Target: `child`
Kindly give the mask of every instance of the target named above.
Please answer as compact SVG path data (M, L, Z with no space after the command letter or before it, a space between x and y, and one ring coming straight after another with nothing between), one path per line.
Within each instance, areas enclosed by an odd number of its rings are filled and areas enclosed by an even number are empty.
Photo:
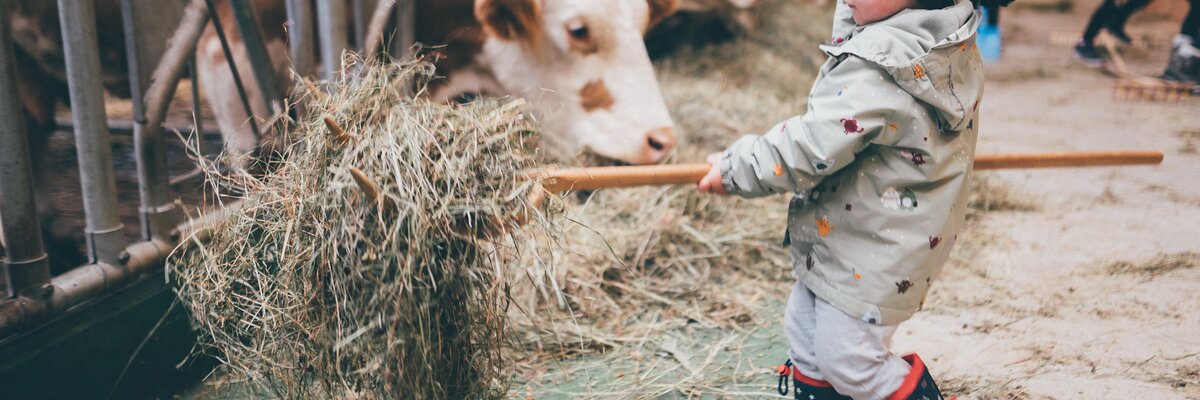
M790 347L790 359L781 370L781 393L786 394L786 375L792 374L796 399L940 399L940 392L916 354L902 358L890 353L888 344L898 325L917 311L955 241L966 212L966 185L974 157L983 72L974 34L980 18L970 2L949 0L841 0L837 7L832 44L820 46L829 56L810 92L807 113L780 123L764 135L742 137L727 150L708 157L714 167L699 184L699 191L753 197L792 192L784 244L791 249L796 279L785 313L785 328Z

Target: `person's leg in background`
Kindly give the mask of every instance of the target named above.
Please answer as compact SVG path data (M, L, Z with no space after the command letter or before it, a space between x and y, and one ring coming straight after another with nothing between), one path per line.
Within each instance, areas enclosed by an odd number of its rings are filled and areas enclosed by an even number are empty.
M1125 31L1125 26L1131 15L1148 5L1153 0L1126 0L1123 4L1119 4L1105 28L1113 37L1127 45L1131 44L1132 40Z
M1192 40L1193 44L1195 44L1197 40L1200 40L1200 0L1189 0L1189 11L1182 24L1180 34L1189 36Z
M1111 21L1119 10L1113 0L1105 0L1093 14L1086 27L1081 38L1074 47L1074 54L1076 59L1089 66L1094 67L1100 67L1104 65L1104 60L1099 53L1095 46L1095 40L1101 29L1109 25Z

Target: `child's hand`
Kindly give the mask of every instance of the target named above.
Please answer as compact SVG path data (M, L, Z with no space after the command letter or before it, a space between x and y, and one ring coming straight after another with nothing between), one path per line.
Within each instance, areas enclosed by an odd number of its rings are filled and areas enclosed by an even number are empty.
M707 162L710 164L711 168L707 175L698 183L698 190L703 193L711 193L721 195L728 195L723 186L722 179L719 166L721 154L722 153L719 152L710 154L707 158Z

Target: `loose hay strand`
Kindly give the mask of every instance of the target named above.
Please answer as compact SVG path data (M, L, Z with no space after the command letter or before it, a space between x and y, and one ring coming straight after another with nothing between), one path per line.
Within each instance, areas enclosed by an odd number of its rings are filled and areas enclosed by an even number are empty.
M212 239L179 248L167 261L206 350L217 355L231 374L284 398L499 398L505 390L500 351L507 319L503 279L518 250L501 237L513 213L538 214L524 202L533 188L519 175L533 166L527 143L536 131L510 100L447 106L403 95L433 72L427 64L368 65L352 84L339 81L331 94L308 93L308 120L298 122L277 170L259 177L230 179L210 170L210 178L246 192L243 205L211 231ZM526 222L534 225L547 220L539 216Z

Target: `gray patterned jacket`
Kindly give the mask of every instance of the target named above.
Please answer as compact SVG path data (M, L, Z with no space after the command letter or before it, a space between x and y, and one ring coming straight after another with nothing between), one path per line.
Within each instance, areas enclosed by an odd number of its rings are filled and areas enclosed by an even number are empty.
M747 198L780 193L792 193L785 244L790 246L797 276L816 295L841 310L870 323L891 325L904 321L919 309L927 292L949 254L965 216L966 184L974 157L983 72L974 34L980 19L968 0L942 10L905 10L885 20L856 28L844 3L839 1L832 44L820 46L829 56L811 90L806 113L780 123L762 136L743 136L724 153L720 165L725 191Z

